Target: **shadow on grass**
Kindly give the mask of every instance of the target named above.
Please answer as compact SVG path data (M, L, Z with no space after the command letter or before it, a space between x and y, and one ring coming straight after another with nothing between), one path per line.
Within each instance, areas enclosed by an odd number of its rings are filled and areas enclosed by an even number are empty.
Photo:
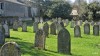
M17 37L9 37L11 38L7 38L10 39L21 40L23 40Z
M20 48L21 48L22 56L27 55L25 54L32 56L50 56L48 55L56 56L54 54L47 52L46 52L42 50L37 50L33 48L32 49L33 43L23 42L18 42L20 41L16 42L19 44Z

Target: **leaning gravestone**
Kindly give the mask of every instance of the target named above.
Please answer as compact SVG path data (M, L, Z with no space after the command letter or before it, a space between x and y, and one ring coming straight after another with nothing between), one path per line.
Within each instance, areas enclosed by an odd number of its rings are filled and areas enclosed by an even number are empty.
M94 25L93 28L93 35L98 36L99 36L99 25Z
M1 47L0 56L21 56L21 52L19 46L14 42L10 42L6 43Z
M6 21L4 25L3 26L3 27L5 31L5 37L8 38L10 37L10 30L8 25Z
M27 32L27 26L26 22L23 22L22 28L22 32Z
M45 31L45 36L48 37L49 31L49 24L46 22L43 27L44 33Z
M79 26L77 24L74 29L74 36L77 37L81 37L81 30Z
M84 24L84 34L90 34L90 27L89 23L85 23L87 24Z
M50 34L56 35L56 22L55 22L51 24L50 27Z
M73 19L71 22L71 26L69 27L74 28L75 26L75 21Z
M35 42L34 47L40 49L45 49L45 43L46 39L44 31L41 29L39 29L36 33L35 38Z
M5 31L1 23L0 24L0 45L4 44L5 42Z
M61 53L67 54L71 54L71 42L70 33L68 32L69 31L64 28L59 32L58 37L58 52Z
M13 24L13 29L14 31L18 31L18 23L16 19Z
M32 32L37 32L38 30L38 22L34 22L33 25L33 26L34 31Z

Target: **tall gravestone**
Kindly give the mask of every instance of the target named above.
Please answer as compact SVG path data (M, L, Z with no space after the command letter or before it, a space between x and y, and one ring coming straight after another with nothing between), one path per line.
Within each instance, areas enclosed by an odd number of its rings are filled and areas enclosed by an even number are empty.
M94 25L93 28L93 35L98 36L99 36L99 25Z
M8 25L6 21L3 26L3 27L5 31L5 37L8 38L10 37L10 30Z
M40 29L36 32L35 39L34 47L40 49L45 49L45 40L46 42L45 32L41 29Z
M22 32L27 32L27 23L25 22L23 22L22 28Z
M84 24L84 34L90 34L90 25L91 24L88 23Z
M19 47L18 44L17 44L14 42L8 42L4 44L1 48L0 52L0 56L21 56L21 52Z
M81 37L81 30L79 26L77 24L74 29L74 37Z
M55 22L51 24L50 27L50 34L56 35L56 23Z
M5 42L5 31L1 23L0 24L0 45L4 44Z
M33 25L33 26L34 31L32 32L37 32L38 30L38 22L34 22Z
M49 24L46 22L43 27L44 33L45 31L45 36L48 37L49 33Z
M16 19L13 23L13 29L14 31L18 31L18 21Z
M58 37L58 52L61 53L67 54L71 54L71 40L69 31L64 28L59 32Z

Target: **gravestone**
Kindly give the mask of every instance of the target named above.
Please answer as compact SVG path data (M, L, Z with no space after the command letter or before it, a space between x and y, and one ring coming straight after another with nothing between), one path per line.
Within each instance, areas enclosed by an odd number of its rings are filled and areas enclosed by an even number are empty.
M70 25L69 24L69 20L67 18L66 20L66 26Z
M50 27L50 34L56 35L56 22L55 22L51 24Z
M13 29L14 31L18 31L18 23L16 19L13 24Z
M36 32L35 39L34 47L40 49L45 49L45 40L46 42L45 32L41 29L40 29Z
M19 47L18 44L17 44L14 42L8 42L6 43L1 47L0 56L21 56L21 52Z
M85 23L89 23L86 19L85 22Z
M1 23L0 24L0 45L4 44L5 42L5 31Z
M98 36L99 36L99 25L94 25L93 28L93 35Z
M87 24L84 24L84 34L90 34L90 27L89 23L85 23Z
M62 20L61 18L58 18L58 21L59 25Z
M80 26L82 26L83 22L84 21L80 20Z
M69 27L74 28L75 26L75 21L73 19L71 22L71 26Z
M34 22L33 25L33 30L34 28L33 32L37 32L38 30L38 22Z
M91 22L92 27L95 23L94 21L91 21Z
M81 30L79 26L77 24L74 29L74 37L81 37Z
M27 26L26 22L23 22L22 28L22 32L27 32Z
M71 40L69 31L64 28L59 32L58 37L58 52L60 53L67 54L71 54Z
M23 24L22 21L19 20L18 23L19 23L19 27L22 27Z
M48 37L49 31L49 24L46 22L43 27L44 33L45 31L45 36Z
M8 38L10 37L10 30L8 25L6 21L3 26L3 27L5 31L5 37Z
M64 23L62 22L60 22L61 26L64 27Z
M58 23L56 24L57 34L58 34L60 30L64 28L65 27L60 26L62 25Z

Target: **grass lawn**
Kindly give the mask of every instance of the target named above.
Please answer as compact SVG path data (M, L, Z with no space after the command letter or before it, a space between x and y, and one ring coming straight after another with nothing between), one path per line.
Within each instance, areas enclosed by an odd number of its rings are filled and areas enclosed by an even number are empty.
M42 50L37 50L33 48L34 41L35 35L35 33L33 33L33 27L32 26L28 26L28 32L24 32L20 31L23 29L19 28L18 31L13 31L12 29L10 30L11 38L6 38L6 41L11 41L9 42L13 41L19 44L19 45L21 49L22 56L67 56L64 54L57 53L57 35L49 35L49 38L46 39L46 45L45 45L47 50L46 51ZM83 29L83 25L81 28L82 38L75 38L74 35L74 29L69 27L71 26L69 24L69 26L65 28L70 32L71 38L71 51L72 55L66 55L69 56L100 56L100 46L97 45L100 44L100 36L94 36L92 35L93 31L92 32L93 27L91 25L91 34L89 35L85 35L83 31L84 27Z

